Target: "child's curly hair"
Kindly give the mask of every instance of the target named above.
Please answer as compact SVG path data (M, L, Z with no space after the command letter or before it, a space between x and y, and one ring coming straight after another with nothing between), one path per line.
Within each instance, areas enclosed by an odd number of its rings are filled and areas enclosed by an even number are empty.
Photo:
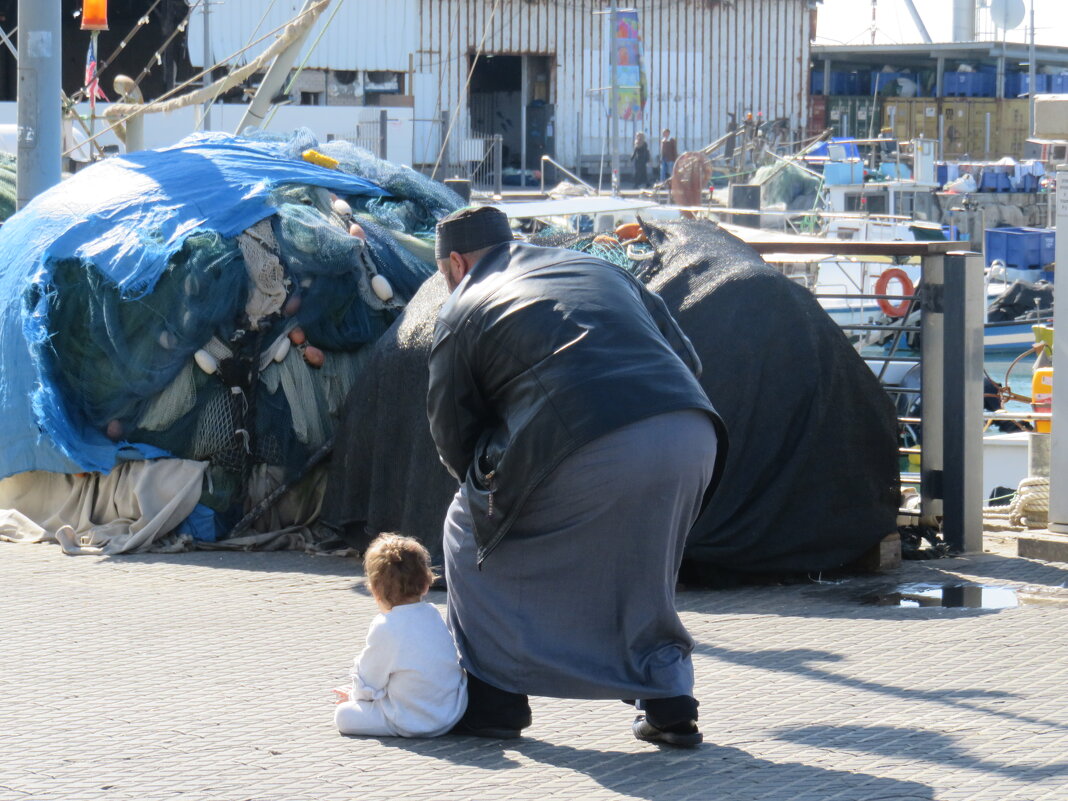
M372 589L383 600L392 606L422 596L435 578L431 569L429 552L417 539L384 532L373 540L364 555L365 574Z

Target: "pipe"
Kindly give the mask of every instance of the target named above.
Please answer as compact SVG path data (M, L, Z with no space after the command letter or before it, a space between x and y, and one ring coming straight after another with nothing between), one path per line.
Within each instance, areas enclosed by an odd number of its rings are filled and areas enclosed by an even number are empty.
M909 12L916 27L921 36L923 42L928 44L933 43L933 41L913 1L914 0L905 0L906 7Z
M953 0L953 41L960 42L971 42L975 40L976 0Z

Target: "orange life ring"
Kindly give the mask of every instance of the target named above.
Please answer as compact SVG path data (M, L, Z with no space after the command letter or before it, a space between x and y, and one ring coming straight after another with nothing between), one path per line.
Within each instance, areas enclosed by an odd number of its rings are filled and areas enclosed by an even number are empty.
M914 287L908 275L904 270L895 267L885 270L879 277L875 286L875 294L880 295L888 294L887 290L891 280L896 280L902 285L901 295L910 296L914 295ZM888 317L895 318L903 317L908 311L911 303L910 298L905 298L895 304L883 297L877 300L879 306Z

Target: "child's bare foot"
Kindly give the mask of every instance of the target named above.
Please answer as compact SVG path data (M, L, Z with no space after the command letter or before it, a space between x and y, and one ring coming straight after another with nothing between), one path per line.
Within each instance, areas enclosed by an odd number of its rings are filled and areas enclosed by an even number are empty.
M335 703L339 704L350 700L350 688L346 686L333 688L332 692L337 696Z

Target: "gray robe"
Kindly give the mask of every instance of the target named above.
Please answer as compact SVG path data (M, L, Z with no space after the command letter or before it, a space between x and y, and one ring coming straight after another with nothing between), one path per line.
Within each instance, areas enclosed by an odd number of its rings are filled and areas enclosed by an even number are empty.
M483 681L512 692L553 697L637 699L693 695L693 673L690 656L694 644L674 609L675 584L687 533L698 514L715 466L717 445L714 424L704 411L690 410L654 416L613 431L572 453L530 496L516 525L478 569L471 519L462 487L448 511L444 534L449 624L456 638L464 667Z

